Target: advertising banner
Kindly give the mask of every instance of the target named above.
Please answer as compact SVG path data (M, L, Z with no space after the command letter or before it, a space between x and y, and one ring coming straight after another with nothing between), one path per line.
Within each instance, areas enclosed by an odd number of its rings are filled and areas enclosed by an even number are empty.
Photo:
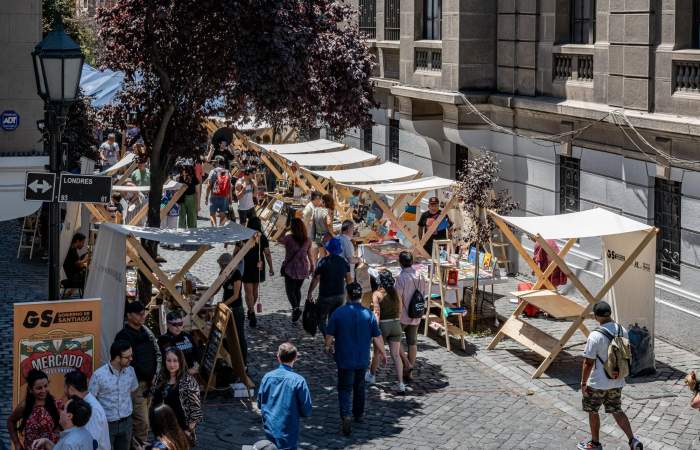
M14 303L13 356L13 407L24 398L26 391L26 375L33 368L41 370L49 376L51 393L57 398L63 398L64 375L76 369L80 370L90 377L99 364L101 305L101 299L79 299L74 300L21 303Z

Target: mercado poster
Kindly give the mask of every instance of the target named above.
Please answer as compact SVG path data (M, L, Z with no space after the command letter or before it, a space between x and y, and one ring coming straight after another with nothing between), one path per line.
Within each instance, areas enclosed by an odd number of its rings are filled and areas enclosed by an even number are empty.
M57 398L63 398L63 376L74 369L82 370L89 378L99 364L101 305L101 299L79 299L74 300L21 303L14 303L13 378L13 407L24 398L26 391L25 376L33 368L41 370L49 375L51 393Z

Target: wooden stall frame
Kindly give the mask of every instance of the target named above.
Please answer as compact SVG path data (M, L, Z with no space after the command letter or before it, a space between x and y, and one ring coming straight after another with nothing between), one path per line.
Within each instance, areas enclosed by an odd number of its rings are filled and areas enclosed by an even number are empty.
M493 350L500 341L506 336L510 337L531 350L539 354L545 358L532 375L533 379L538 378L545 372L573 335L578 328L588 337L589 331L583 323L592 311L594 305L602 299L610 289L632 264L643 250L658 232L658 228L650 228L637 246L615 273L611 275L598 292L594 295L589 291L563 259L575 242L576 238L569 239L563 248L557 253L540 234L535 235L534 239L552 260L543 273L533 259L524 248L519 240L510 229L509 225L493 211L487 211L498 227L520 255L536 274L537 280L532 290L537 290L544 286L549 290L557 291L548 278L558 267L568 278L588 303L574 319L571 324L565 332L558 340L526 322L521 321L519 317L527 304L527 296L522 297L522 301L504 324L488 346L487 350ZM523 334L521 330L526 330L528 335Z

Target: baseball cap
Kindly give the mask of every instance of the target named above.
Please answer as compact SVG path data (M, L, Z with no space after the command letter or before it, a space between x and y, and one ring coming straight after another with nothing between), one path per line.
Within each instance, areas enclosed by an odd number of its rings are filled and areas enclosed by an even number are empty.
M611 307L608 303L604 301L600 301L594 305L593 310L594 315L600 317L608 317L611 315L612 311L611 312Z
M340 241L337 237L333 237L326 243L325 247L328 252L335 255L339 255L342 254L342 245Z
M432 196L434 197L430 197L429 202L429 204L438 204L439 202L439 201L438 197Z
M216 155L214 158L215 161L225 161L225 158L221 155Z
M346 285L346 291L350 299L356 300L362 297L363 292L360 284L356 282L353 282Z
M139 301L133 301L126 304L126 313L140 313L144 311L145 309L144 305Z

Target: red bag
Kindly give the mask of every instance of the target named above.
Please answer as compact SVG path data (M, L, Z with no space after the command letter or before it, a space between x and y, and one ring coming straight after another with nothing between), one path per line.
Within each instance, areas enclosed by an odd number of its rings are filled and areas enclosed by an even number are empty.
M222 170L217 174L216 180L213 191L213 195L221 197L225 197L228 196L231 190L231 180L228 171Z

